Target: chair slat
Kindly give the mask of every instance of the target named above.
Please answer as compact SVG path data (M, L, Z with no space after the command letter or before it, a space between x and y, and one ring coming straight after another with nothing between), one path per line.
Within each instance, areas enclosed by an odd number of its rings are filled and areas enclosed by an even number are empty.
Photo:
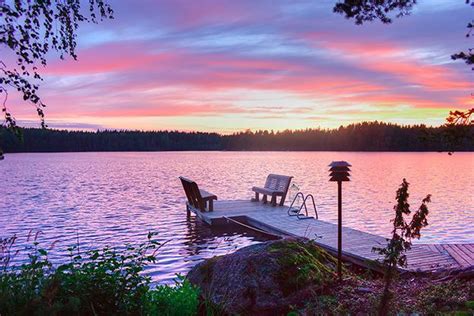
M291 182L292 176L279 175L275 174L269 174L266 179L265 184L263 188L257 187L253 187L252 189L256 194L255 200L258 201L259 199L258 195L259 193L263 194L263 198L264 204L267 200L267 195L269 195L273 198L271 199L272 205L276 205L276 197L281 195L280 205L283 205Z

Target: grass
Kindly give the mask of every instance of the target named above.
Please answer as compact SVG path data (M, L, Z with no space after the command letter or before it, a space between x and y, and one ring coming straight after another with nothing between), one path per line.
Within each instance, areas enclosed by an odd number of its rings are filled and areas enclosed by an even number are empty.
M467 282L455 281L445 283L429 285L419 294L416 306L416 309L424 312L428 314L440 314L454 312L463 313L474 314L474 302L469 300L474 298L474 289L471 282L470 286ZM467 292L465 288L469 288Z
M308 241L303 244L297 241L287 241L280 243L275 243L270 250L271 253L277 254L278 259L281 266L279 279L281 280L281 288L290 292L304 287L310 284L313 286L325 287L333 283L336 278L336 267L337 263L334 257L318 246L313 241Z
M175 286L160 286L155 289L150 291L146 294L144 306L147 315L157 315L180 316L189 316L196 315L198 311L199 290L186 279L182 276L178 276Z

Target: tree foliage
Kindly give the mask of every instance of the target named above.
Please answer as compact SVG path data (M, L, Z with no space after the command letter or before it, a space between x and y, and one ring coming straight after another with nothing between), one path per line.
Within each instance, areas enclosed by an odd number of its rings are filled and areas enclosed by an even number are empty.
M474 138L472 131L472 127L474 126L474 122L472 116L474 113L474 108L464 111L454 110L456 111L450 111L449 115L446 119L446 122L444 132L442 135L446 143L451 149L447 152L451 155L455 148L459 147L460 144L467 141L472 142Z
M240 132L230 135L221 135L214 133L191 133L172 131L117 131L109 130L93 132L44 129L23 129L24 142L20 141L7 130L0 130L0 146L7 152L67 152L90 151L144 151L185 150L248 150L257 151L268 150L285 151L289 150L298 151L324 150L365 151L474 151L474 143L465 140L457 143L455 147L451 146L441 136L429 137L431 135L443 135L449 127L427 127L422 125L408 126L375 122L367 122L342 126L336 129L311 129L301 130ZM467 129L470 135L474 135L474 126L467 127L453 126L453 132L458 133L457 129Z
M44 120L44 112L45 104L38 93L39 86L38 81L42 80L39 67L46 66L49 52L56 51L62 59L69 56L76 60L77 31L81 23L91 22L96 23L101 20L113 18L113 11L110 5L104 0L89 0L85 10L81 0L17 0L13 1L0 1L0 47L6 47L16 61L7 61L2 53L0 59L0 94L3 98L2 109L5 119L5 126L18 132L16 121L7 107L8 93L10 88L17 91L22 95L24 101L29 102L35 107L43 128L47 126Z
M414 6L418 2L415 0L344 0L346 1L336 3L333 9L336 13L344 14L347 19L355 19L356 24L360 25L368 21L379 20L385 23L391 23L392 19L391 14L395 14L396 17L401 17L409 14Z
M455 60L458 59L464 60L467 65L473 65L474 63L474 48L469 48L467 51L456 53L451 56L451 58ZM474 29L474 19L467 24L468 32L466 33L466 37L470 38ZM466 4L470 5L474 10L474 3L470 0L466 0ZM474 67L471 69L474 70Z

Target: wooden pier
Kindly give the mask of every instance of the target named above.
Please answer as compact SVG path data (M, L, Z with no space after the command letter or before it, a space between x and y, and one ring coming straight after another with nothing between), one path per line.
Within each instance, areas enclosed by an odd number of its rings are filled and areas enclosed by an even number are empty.
M306 237L313 240L319 245L333 254L337 254L337 225L325 221L312 218L302 219L287 214L288 206L273 206L259 202L253 202L246 200L236 200L232 201L214 201L214 212L204 212L187 204L188 211L192 212L209 225L224 225L234 221L280 236ZM474 244L446 244L442 245L416 244L407 253L407 270L425 272L433 271L462 269L474 266ZM343 226L342 235L343 258L348 261L367 266L372 261L378 258L378 254L372 252L372 247L384 247L388 241L383 237Z

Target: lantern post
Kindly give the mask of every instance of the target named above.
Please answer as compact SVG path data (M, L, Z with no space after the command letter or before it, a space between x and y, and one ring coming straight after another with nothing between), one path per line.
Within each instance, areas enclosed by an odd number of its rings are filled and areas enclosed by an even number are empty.
M348 162L344 161L334 161L329 164L330 177L329 181L338 182L338 261L337 270L338 276L341 281L342 278L342 242L342 182L350 181L349 177L350 175L349 171L351 166Z

